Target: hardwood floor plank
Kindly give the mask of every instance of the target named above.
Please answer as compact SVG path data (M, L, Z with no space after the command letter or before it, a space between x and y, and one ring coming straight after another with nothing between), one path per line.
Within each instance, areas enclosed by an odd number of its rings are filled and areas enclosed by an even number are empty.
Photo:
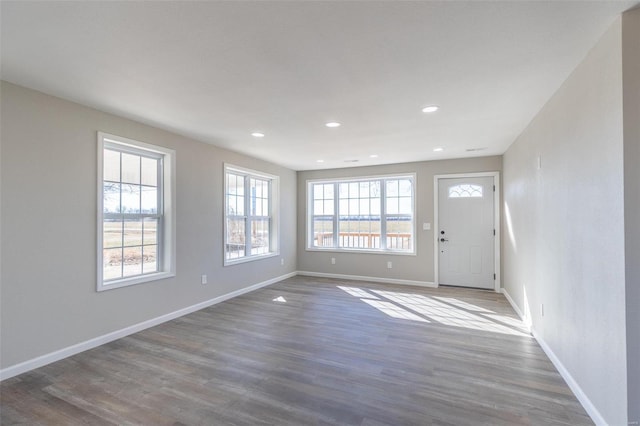
M530 336L501 293L451 288L433 289L344 280L298 276L146 330L0 383L0 420L2 425L25 424L239 425L356 425L363 426L418 425L588 425L593 423L535 340Z

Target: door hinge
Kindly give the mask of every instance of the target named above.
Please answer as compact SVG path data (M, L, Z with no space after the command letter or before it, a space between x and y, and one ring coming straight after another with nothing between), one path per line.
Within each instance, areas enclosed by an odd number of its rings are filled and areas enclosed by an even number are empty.
M495 237L496 233L496 231L494 228L493 230L493 234Z
M496 188L495 184L494 186L493 184L493 192L495 192Z
M494 272L493 277L495 281L496 279L496 275Z

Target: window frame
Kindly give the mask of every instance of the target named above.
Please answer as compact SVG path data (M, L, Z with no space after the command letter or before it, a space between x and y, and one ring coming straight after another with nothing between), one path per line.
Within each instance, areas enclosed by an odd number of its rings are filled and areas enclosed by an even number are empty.
M223 163L223 242L222 246L223 266L229 266L274 257L280 255L279 244L279 178L278 176L228 163ZM268 182L269 191L268 206L269 230L269 251L265 253L251 254L251 231L252 221L266 216L251 215L251 197L249 196L250 182L252 178ZM227 225L229 217L240 218L245 219L244 230L245 228L245 256L236 258L227 258L227 248L228 242ZM244 180L244 208L243 215L235 215L231 216L227 214L229 208L228 204L229 200L227 192L229 173L237 175L243 176Z
M363 176L325 179L310 179L306 181L306 210L305 214L306 228L306 235L305 250L320 252L339 252L415 256L417 252L416 201L417 193L417 173L402 173L400 174ZM339 185L346 183L372 182L370 181L380 181L381 192L380 197L380 249L368 248L338 247L339 241L339 225L340 221L339 200ZM387 247L387 217L406 216L406 214L387 214L387 204L386 185L387 181L397 180L408 179L412 182L411 209L411 230L412 246L411 250L400 250ZM317 184L334 184L334 215L314 215L313 186ZM317 247L313 245L314 237L314 217L332 217L334 247Z
M98 292L169 278L175 276L176 254L176 222L175 207L176 203L175 158L175 151L170 149L102 132L97 132L97 251L97 279L96 288ZM158 214L107 214L103 211L104 189L104 149L108 149L131 154L158 159L161 163L158 173ZM106 281L103 277L103 245L104 219L111 215L119 215L125 217L157 217L158 221L156 238L157 244L156 256L158 268L157 272L142 274Z

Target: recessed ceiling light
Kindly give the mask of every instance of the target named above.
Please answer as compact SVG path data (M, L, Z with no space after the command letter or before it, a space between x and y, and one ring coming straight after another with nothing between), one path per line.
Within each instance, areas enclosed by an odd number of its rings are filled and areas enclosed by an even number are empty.
M337 122L327 122L325 125L330 128L335 128L341 126L341 123Z
M372 154L368 157L373 158L378 158L378 155L376 154Z
M317 163L324 163L324 160L320 159L316 160Z
M435 152L440 152L444 150L445 149L441 147L437 147L432 150Z
M254 132L250 134L252 135L252 136L257 138L261 138L265 136L266 135L260 132Z
M424 107L422 110L422 112L427 113L431 113L435 112L439 110L439 106L435 105L431 105Z

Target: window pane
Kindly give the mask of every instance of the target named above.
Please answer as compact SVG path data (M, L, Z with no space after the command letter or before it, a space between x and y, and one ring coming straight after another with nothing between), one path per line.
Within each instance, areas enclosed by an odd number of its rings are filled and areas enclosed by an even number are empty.
M339 210L338 214L341 215L348 215L349 209L348 199L340 199L339 202Z
M142 274L142 247L125 247L123 250L124 261L123 272L123 277L138 275Z
M386 196L389 197L393 197L398 196L398 181L396 180L388 180L386 183Z
M407 179L402 179L404 180L399 180L399 195L402 196L411 196L412 194L412 188L411 181Z
M388 198L386 204L386 214L397 214L398 212L398 198Z
M245 256L245 219L228 218L227 221L226 250L227 258L231 259Z
M121 186L119 183L115 183L103 182L103 212L108 213L121 213L120 196L120 190Z
M412 214L411 198L405 197L401 197L403 198L399 198L399 209L398 213L403 214Z
M323 185L324 189L324 199L334 199L334 184L327 184Z
M323 215L324 213L324 202L321 200L315 200L314 203L314 215Z
M313 190L313 196L314 200L324 199L323 193L323 191L324 185L319 184L315 184L312 186Z
M122 277L122 248L115 249L103 249L103 280L108 280L120 278Z
M235 202L236 210L235 214L241 216L245 214L244 197L245 196L235 196Z
M103 179L109 181L120 182L120 153L116 151L105 149L103 153Z
M356 197L356 199L349 199L349 206L348 215L352 216L360 214L359 213L359 201Z
M380 196L380 181L372 181L370 187L370 197L375 198L379 198Z
M349 183L349 198L357 198L359 195L359 187L358 182L352 182L354 183Z
M251 254L263 254L269 252L269 219L260 219L252 221L251 226Z
M327 215L333 215L334 213L334 200L332 199L330 200L325 200L324 203L324 214Z
M140 214L140 186L136 185L126 184L122 184L122 213L136 214Z
M360 215L369 215L370 213L369 203L369 199L360 199L359 212Z
M449 188L449 198L460 198L479 197L483 197L483 188L481 185L467 184L459 184L461 185L456 185Z
M397 216L395 217L388 217L386 222L387 232L387 249L412 250L413 246L412 231L412 219L405 217Z
M122 246L123 230L123 223L121 219L104 219L103 224L103 248L120 247Z
M149 273L158 272L157 255L157 245L146 245L142 247L143 255L143 266L142 264L143 273Z
M157 244L157 237L158 219L154 218L145 218L143 222L143 244L147 245L150 244Z
M124 246L137 246L142 245L142 219L124 219Z
M263 200L260 198L256 198L252 199L252 212L251 214L255 216L261 216L262 214L263 208Z
M372 198L371 201L371 214L377 216L381 215L381 199L379 198Z
M158 166L159 160L150 158L142 157L141 164L141 184L151 186L158 186L157 178L158 176Z
M141 212L145 214L154 214L158 213L158 196L157 187L141 186Z
M339 221L339 237L338 246L344 248L354 248L371 249L380 248L380 217L362 217L358 218L350 217L341 217Z
M231 193L244 196L244 176L234 175L235 177L234 184L230 189L230 193Z
M333 217L316 217L313 221L313 226L314 232L312 245L315 247L333 247Z
M347 183L340 183L339 186L339 198L348 198L349 192L349 184Z
M140 156L130 154L126 153L122 153L122 182L125 183L140 184Z

